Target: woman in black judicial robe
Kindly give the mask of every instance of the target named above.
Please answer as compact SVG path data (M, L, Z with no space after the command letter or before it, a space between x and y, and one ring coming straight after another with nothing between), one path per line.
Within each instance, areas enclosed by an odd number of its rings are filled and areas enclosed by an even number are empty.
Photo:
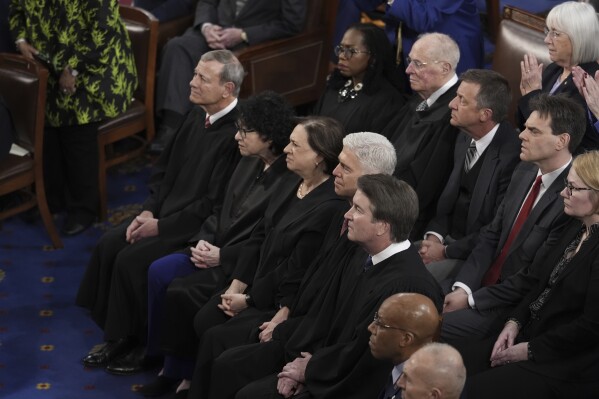
M285 148L287 167L297 175L279 182L276 195L271 198L263 219L241 251L233 267L230 284L221 297L221 290L204 305L188 293L181 293L176 279L167 291L167 318L164 349L168 355L160 377L146 389L152 391L173 381L191 378L197 344L196 333L198 337L208 328L237 318L239 314L245 317L255 316L256 320L269 319L280 306L290 306L306 269L316 255L328 228L331 218L340 208L347 207L347 202L336 196L330 175L337 163L337 157L342 148L343 128L336 120L323 117L310 117L301 120L291 135L289 145ZM178 310L195 306L199 311L195 317L195 335L193 329L184 330L172 328L171 317L177 317ZM189 381L184 381L179 390L188 388Z
M355 24L346 31L340 44L335 49L335 53L338 57L338 64L329 78L325 92L314 108L314 114L332 117L339 121L344 125L346 133L362 132L364 131L381 133L393 115L399 112L405 103L404 97L399 91L400 83L394 61L392 48L383 30L372 24Z

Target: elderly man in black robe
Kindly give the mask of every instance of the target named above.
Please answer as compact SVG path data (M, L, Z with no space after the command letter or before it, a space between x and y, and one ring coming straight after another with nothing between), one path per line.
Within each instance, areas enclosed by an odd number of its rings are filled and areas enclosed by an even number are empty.
M104 235L94 250L77 295L77 304L89 310L94 321L104 330L106 344L86 356L83 361L86 366L102 367L115 358L133 349L135 345L120 328L123 315L118 304L127 297L146 298L147 280L145 271L153 261L183 247L197 232L198 227L222 204L226 185L239 160L240 156L235 139L237 112L237 98L245 70L230 50L218 50L204 54L194 70L194 77L190 83L190 101L199 106L191 110L176 135L156 163L150 182L150 195L144 203L142 212ZM139 330L138 324L144 322L145 318L134 316L127 324Z

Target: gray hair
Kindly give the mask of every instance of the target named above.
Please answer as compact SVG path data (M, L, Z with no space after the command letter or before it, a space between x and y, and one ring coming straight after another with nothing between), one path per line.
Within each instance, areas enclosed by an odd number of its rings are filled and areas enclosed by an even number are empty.
M343 145L353 152L358 159L362 167L364 174L373 174L380 173L390 175L394 172L397 160L396 151L394 147L387 138L377 133L369 132L358 132L349 134L343 138Z
M423 377L429 387L437 387L444 393L443 398L457 399L459 398L465 384L466 376L466 370L460 353L454 348L447 344L434 342L425 345L412 355L418 354L418 356L427 356L428 363L431 367L428 371L427 375Z
M591 4L570 1L554 6L547 16L546 21L547 26L556 30L566 33L571 41L572 48L571 65L577 65L581 63L592 62L599 59L599 46L596 41L599 36L599 21L594 8Z
M229 50L215 50L207 52L202 55L200 60L204 62L215 61L223 65L223 68L220 77L220 83L224 84L231 81L235 86L233 94L236 98L239 94L245 74L244 68L234 54Z
M426 39L428 41L434 45L432 45L427 47L428 56L433 60L442 61L449 63L454 71L455 71L460 59L460 52L459 47L455 40L448 35L435 32L430 33L425 33L419 36L418 40Z

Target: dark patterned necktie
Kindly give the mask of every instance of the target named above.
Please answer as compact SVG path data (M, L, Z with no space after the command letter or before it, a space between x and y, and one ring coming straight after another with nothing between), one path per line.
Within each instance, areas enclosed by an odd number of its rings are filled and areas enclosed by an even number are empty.
M466 155L464 166L464 170L467 174L472 167L474 163L475 162L473 162L477 152L475 142L476 141L472 140L467 150Z
M426 100L425 100L418 104L416 111L425 111L429 109L429 106Z

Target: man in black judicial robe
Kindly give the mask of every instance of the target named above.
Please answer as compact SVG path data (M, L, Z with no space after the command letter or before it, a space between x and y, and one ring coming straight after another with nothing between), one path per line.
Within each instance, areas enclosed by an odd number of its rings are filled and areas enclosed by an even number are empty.
M202 336L191 386L191 397L206 397L209 391L212 362L226 349L257 341L265 342L271 339L273 329L288 318L298 318L304 315L328 278L336 269L344 257L352 254L357 244L347 239L344 211L334 216L320 251L305 273L295 298L290 307L280 309L276 315L259 327L260 332L249 333L258 326L252 317L245 317L243 313L232 319L226 324L209 329ZM344 146L338 158L339 163L333 172L335 179L335 191L338 196L347 199L350 203L357 189L357 179L364 174L382 173L390 175L395 168L396 158L394 147L383 135L370 132L348 134L343 141Z
M394 176L405 181L414 188L418 196L420 213L410 235L413 241L421 239L425 227L436 211L437 201L449 177L453 164L454 146L459 130L450 124L451 111L448 103L455 97L458 81L455 71L459 58L459 47L447 34L431 33L422 36L413 46L408 57L411 61L407 67L411 89L415 93L395 119L391 121L383 132L385 136L390 138L397 150L397 165Z
M367 328L384 299L397 292L418 292L431 298L440 312L443 297L440 288L423 264L416 250L407 239L418 210L416 194L406 183L386 175L368 175L360 177L352 208L346 215L348 222L348 239L359 244L353 252L341 260L338 268L327 281L305 316L288 320L275 329L272 341L230 349L217 358L213 367L210 398L231 398L243 385L250 384L237 394L241 398L258 397L263 394L279 397L301 390L314 397L351 397L360 398L377 395L388 374L388 364L373 359L368 347L369 333Z
M120 312L119 305L125 295L143 299L147 281L145 273L140 273L140 269L147 269L151 262L184 246L197 231L198 226L221 205L226 184L240 157L234 137L237 130L235 126L237 97L244 74L243 68L235 56L227 49L206 53L197 65L191 85L190 100L199 105L190 112L156 164L150 183L150 195L143 205L143 210L139 215L108 232L101 238L92 255L77 295L77 304L90 310L92 318L105 332L105 339L109 344L85 357L84 364L94 367L102 366L119 355L132 349L133 343L125 338L132 332L145 327L139 325L145 317L139 318Z

